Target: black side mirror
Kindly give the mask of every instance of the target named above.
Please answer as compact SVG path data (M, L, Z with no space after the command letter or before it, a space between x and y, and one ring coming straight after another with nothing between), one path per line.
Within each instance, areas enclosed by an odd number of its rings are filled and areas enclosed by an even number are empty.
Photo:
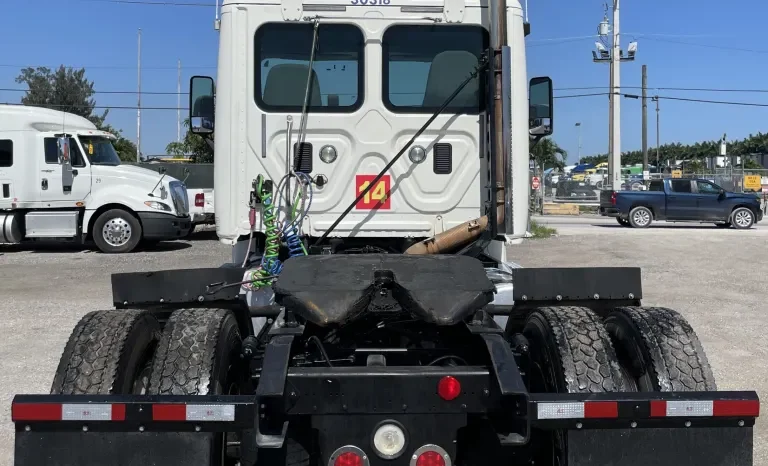
M530 80L529 91L529 131L531 135L538 136L550 136L553 132L553 89L551 77L537 77Z
M214 95L214 82L212 78L203 76L193 76L190 81L190 101L189 105L190 127L190 131L194 134L206 135L214 132L214 118L215 114Z

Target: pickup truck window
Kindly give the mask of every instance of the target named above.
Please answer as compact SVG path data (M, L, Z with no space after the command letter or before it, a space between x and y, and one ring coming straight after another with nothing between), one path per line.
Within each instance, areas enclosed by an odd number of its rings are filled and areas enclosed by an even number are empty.
M652 182L651 180L649 187L649 191L664 191L663 182L662 180L653 180Z
M691 184L691 180L683 179L671 179L670 183L672 191L678 193L692 193Z
M698 192L701 194L712 194L719 195L720 188L712 183L706 181L698 180L696 181Z

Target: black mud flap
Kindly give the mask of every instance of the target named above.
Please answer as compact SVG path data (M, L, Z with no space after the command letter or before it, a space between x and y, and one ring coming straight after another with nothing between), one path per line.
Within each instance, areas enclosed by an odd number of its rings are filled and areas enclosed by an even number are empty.
M568 466L753 466L753 427L700 427L694 428L605 429L593 430L568 430Z
M14 466L211 466L210 454L214 435L203 433L152 432L34 432L16 431Z

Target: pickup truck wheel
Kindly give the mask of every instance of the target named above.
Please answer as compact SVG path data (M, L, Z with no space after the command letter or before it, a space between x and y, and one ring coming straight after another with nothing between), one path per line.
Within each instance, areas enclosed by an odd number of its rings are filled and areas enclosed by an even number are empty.
M530 314L522 333L529 340L530 356L530 393L586 393L623 391L625 384L619 363L609 337L599 317L587 307L541 307ZM536 450L543 455L535 464L566 464L565 458L568 441L566 430L557 430L548 434L544 432L532 437ZM552 460L557 457L561 462Z
M131 213L121 209L111 209L101 214L94 223L92 233L94 241L99 249L104 253L125 253L130 252L138 245L142 235L142 230L140 222Z
M651 211L647 207L639 206L634 208L630 211L628 220L630 224L633 228L647 228L652 223L653 215Z
M754 223L755 216L752 210L748 208L744 207L739 207L732 212L730 220L732 225L737 229L748 229L752 227Z
M75 327L63 351L51 388L51 394L73 395L92 394L100 395L109 394L144 394L149 380L149 372L152 354L157 344L160 333L160 325L152 314L143 310L104 310L89 313L82 318Z
M622 367L637 391L644 392L692 391L716 391L717 387L713 373L699 339L687 321L678 313L670 309L657 307L622 307L614 310L605 318L605 327L612 340Z

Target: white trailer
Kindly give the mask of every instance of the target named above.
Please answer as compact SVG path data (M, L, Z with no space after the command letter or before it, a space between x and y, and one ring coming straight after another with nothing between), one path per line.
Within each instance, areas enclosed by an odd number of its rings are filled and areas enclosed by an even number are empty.
M46 108L0 104L0 243L16 243L40 240L93 241L104 253L123 253L132 251L142 239L150 241L167 240L184 237L190 228L189 204L185 186L181 181L144 168L122 164L112 144L115 135L97 129L87 118Z

